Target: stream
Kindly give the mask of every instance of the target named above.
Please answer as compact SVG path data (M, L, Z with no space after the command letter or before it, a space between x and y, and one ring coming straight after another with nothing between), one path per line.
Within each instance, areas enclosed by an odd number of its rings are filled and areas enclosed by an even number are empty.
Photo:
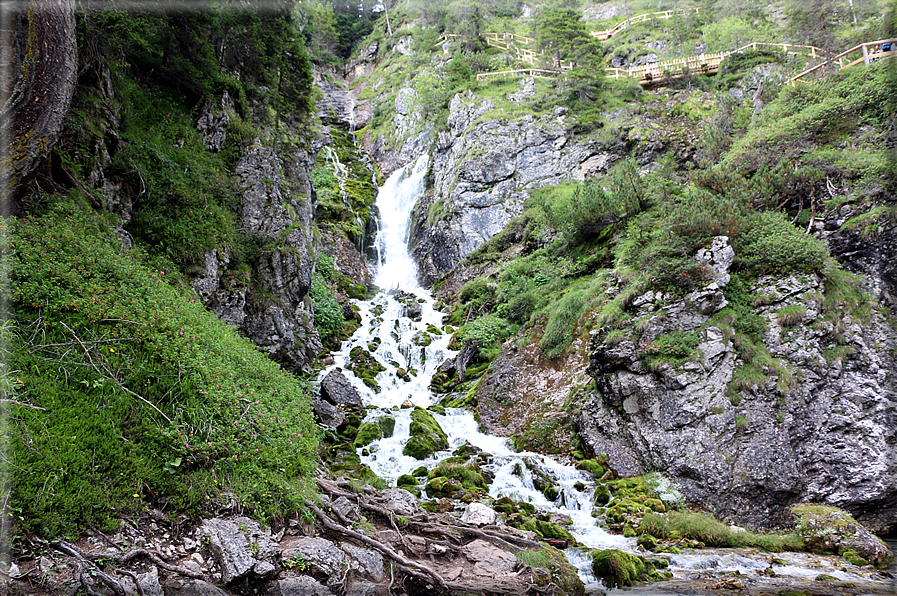
M588 549L618 549L638 553L634 539L611 534L602 529L591 515L595 480L588 474L541 454L515 451L508 439L482 433L471 411L447 408L444 415L432 413L448 437L450 448L422 461L401 453L410 436L412 405L426 408L440 401L428 388L440 364L457 354L448 347L453 331L444 329L444 314L435 309L432 295L418 283L416 266L408 249L410 213L424 191L429 158L425 156L393 173L380 189L377 199L381 225L374 245L377 295L366 301L356 301L362 322L355 333L333 355L333 364L321 373L321 378L334 369L340 369L359 392L367 409L365 421L372 422L384 416L396 419L393 434L359 450L361 461L393 487L399 477L423 466L430 470L467 442L491 455L491 462L481 467L495 475L488 492L492 498L509 497L515 501L532 503L538 510L569 516L573 523L567 528L586 549L570 548L564 550L591 592L607 591L591 574ZM779 564L773 567L776 579L762 573L770 567L770 554L754 549L706 549L669 556L673 580L634 589L639 594L662 594L715 593L701 590L695 581L719 580L720 575L752 580L751 594L755 586L770 589L799 588L822 573L862 588L862 594L889 594L891 588L883 576L848 565L839 557L794 553L776 553ZM385 370L377 375L378 391L372 390L351 372L350 351L359 346L369 351ZM532 483L532 469L551 477L560 494L551 502ZM421 316L409 316L408 303L417 301ZM733 586L719 585L720 592L732 593ZM610 590L609 594L623 594L624 590ZM814 588L813 594L830 592ZM831 591L838 594L857 592Z

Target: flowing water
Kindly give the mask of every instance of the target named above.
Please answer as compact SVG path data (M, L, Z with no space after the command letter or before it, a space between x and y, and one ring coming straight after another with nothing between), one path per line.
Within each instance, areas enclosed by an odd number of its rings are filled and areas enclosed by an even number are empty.
M439 401L428 388L439 364L457 354L448 347L451 335L443 325L444 314L436 310L430 293L418 283L416 266L408 250L410 211L423 192L428 164L427 156L393 173L380 190L377 200L381 226L375 242L376 266L375 284L381 291L371 300L357 302L362 321L357 331L333 354L334 362L321 376L338 367L359 391L367 409L366 422L387 416L396 420L393 436L375 442L360 451L361 461L394 487L397 478L423 465L431 469L466 442L491 455L491 463L481 467L495 474L488 493L492 498L506 496L516 501L529 502L545 512L568 515L573 523L568 529L586 548L617 548L635 553L634 540L605 532L591 515L594 480L587 474L540 454L515 451L507 439L482 433L471 412L463 409L446 409L445 415L433 414L449 438L450 448L423 461L401 454L409 437L411 404L425 408ZM770 566L768 553L721 550L671 556L671 568L678 578L710 569L719 572L756 574ZM380 389L372 390L350 372L350 353L355 346L367 349L385 369L376 379ZM818 575L822 566L816 558L811 566L802 555L791 553L795 565L781 566L775 572L800 578ZM591 575L587 550L570 548L565 552L585 583L593 589L602 589ZM548 500L533 484L533 471L551 477L560 494L554 501ZM420 316L409 317L409 303L419 304ZM660 585L645 593L666 594ZM854 575L832 570L830 574L842 573L845 579L855 579Z

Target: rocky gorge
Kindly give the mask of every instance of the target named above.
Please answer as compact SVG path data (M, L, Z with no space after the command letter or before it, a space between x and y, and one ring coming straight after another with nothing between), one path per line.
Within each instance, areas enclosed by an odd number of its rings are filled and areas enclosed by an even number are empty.
M116 527L94 521L71 542L32 528L2 574L11 593L223 594L613 593L615 587L658 580L657 593L891 593L893 555L879 538L897 531L897 444L893 250L893 176L877 162L855 171L833 155L835 141L844 152L892 143L894 131L869 114L877 95L849 107L857 122L810 123L796 136L777 136L774 111L816 105L800 91L781 91L782 63L751 65L725 90L702 82L650 91L609 80L599 125L585 126L563 87L531 75L481 84L472 72L459 87L440 86L467 53L451 34L434 44L424 17L412 12L377 25L343 65L316 63L307 76L308 113L285 101L290 87L254 79L245 39L224 51L219 72L242 83L185 111L158 147L136 137L125 98L135 93L117 70L95 62L85 69L54 155L14 202L30 218L52 203L40 186L71 193L110 221L116 251L146 250L157 271L178 268L175 285L289 374L301 389L269 408L250 397L264 385L253 372L229 388L236 410L215 400L182 415L181 383L210 401L231 371L189 370L190 343L156 360L172 365L165 390L149 389L173 446L161 449L162 481L145 473L126 494L150 505ZM286 432L283 448L314 435L314 474L284 490L258 470L236 467L264 433ZM102 332L110 314L79 335L66 326L85 356L67 368L101 374L71 381L101 393L113 385L144 399L126 364L102 364L115 356ZM223 160L197 177L209 181L227 175L227 191L195 182L179 151ZM281 421L259 433L266 417L293 406L314 417L313 430ZM175 231L178 218L202 230L184 241L159 235L160 220ZM214 407L242 433L219 442ZM586 21L627 14L623 4L582 12ZM44 408L26 379L16 382L26 407ZM189 507L165 492L171 479L184 479ZM409 202L385 206L409 180L416 185ZM277 456L270 468L285 478L297 468ZM377 234L396 224L407 225L386 246ZM197 200L173 199L154 212L153 201L182 191ZM761 103L750 104L766 85L780 94ZM630 44L613 54L635 60L641 51ZM529 6L508 22L532 24ZM672 44L652 41L649 50L676 52ZM234 232L199 226L224 219ZM712 214L696 224L685 216L703 209ZM857 74L850 94L869 89ZM207 339L196 357L213 360ZM385 254L397 246L407 250L397 261ZM490 50L495 65L512 55ZM137 511L117 502L110 511Z

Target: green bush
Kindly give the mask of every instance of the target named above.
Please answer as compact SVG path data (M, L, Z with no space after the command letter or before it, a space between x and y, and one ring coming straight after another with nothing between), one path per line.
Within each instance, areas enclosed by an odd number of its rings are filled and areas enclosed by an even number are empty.
M345 321L342 309L331 289L325 282L321 271L316 270L313 275L310 291L315 325L318 330L321 339L325 346L337 347L342 333Z
M588 301L588 293L584 290L574 290L563 295L550 309L547 323L540 343L540 347L544 354L550 358L555 358L563 353L572 341L576 326L583 313Z
M736 263L742 267L758 274L789 273L794 271L813 272L820 271L825 264L828 252L823 242L792 225L783 212L765 212L760 214L756 227L744 235L736 247Z

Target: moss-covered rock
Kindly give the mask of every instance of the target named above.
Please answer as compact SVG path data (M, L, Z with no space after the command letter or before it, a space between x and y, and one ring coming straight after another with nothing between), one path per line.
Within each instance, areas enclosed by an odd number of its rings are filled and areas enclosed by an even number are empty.
M366 423L362 423L358 429L354 443L355 447L358 448L364 447L377 440L381 439L384 436L382 430L378 423L372 422L368 422Z
M791 514L794 520L796 533L804 539L807 548L817 552L839 554L853 564L861 566L871 564L878 568L886 568L894 557L885 543L860 524L849 513L834 507L809 504L801 504L792 507Z
M585 592L585 587L576 570L570 563L563 552L549 545L545 544L542 549L518 551L517 558L524 564L534 568L545 569L549 573L540 573L534 574L534 582L537 586L544 587L552 584L560 589L560 593L575 596L583 596Z
M594 504L602 506L607 505L610 500L611 496L608 487L604 484L598 484L595 489L594 496Z
M448 449L448 443L447 436L430 412L420 407L415 407L411 416L412 420L410 428L411 437L403 450L403 454L420 460L428 457L437 451Z
M350 359L351 363L350 368L356 376L360 379L369 387L375 390L379 389L379 385L376 380L376 376L385 369L370 353L358 345L350 351Z
M592 551L592 570L595 576L601 578L608 587L632 586L635 582L656 581L667 579L671 574L658 572L655 568L655 564L649 559L617 550Z
M410 492L419 498L421 494L421 491L417 479L413 476L407 474L399 476L397 480L397 488L401 488Z
M450 497L462 490L462 484L454 479L441 476L430 479L426 486L427 494L431 497Z
M608 469L605 465L602 465L597 459L587 459L577 463L576 467L587 472L597 479L602 478Z
M641 546L647 550L653 550L657 548L657 539L649 534L644 534L638 538L637 543L638 546Z
M382 437L387 438L392 437L395 427L396 422L394 418L385 416L378 419L377 423L380 428L382 432Z

